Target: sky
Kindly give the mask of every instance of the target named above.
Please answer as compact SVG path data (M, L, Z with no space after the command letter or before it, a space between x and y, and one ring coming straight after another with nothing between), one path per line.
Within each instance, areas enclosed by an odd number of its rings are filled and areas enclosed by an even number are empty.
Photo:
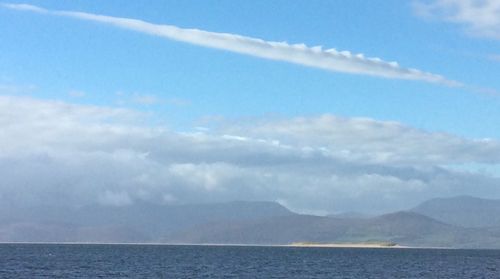
M54 205L77 206L92 204L124 206L143 201L165 204L258 200L276 201L298 212L321 214L351 211L380 213L409 208L429 198L463 195L500 199L500 0L332 1L172 1L79 1L47 1L0 2L0 177L0 202L20 206Z

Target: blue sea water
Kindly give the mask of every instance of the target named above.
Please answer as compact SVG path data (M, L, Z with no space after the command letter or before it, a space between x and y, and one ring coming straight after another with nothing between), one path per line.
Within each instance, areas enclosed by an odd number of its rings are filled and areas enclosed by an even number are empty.
M0 244L0 278L500 278L500 250L455 250L433 249L380 249L334 248L273 247L239 246L182 246L160 245L99 245L61 244Z

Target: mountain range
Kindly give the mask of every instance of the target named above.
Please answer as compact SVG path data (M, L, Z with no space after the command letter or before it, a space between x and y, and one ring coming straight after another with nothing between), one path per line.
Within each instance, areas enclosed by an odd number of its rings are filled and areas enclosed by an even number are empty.
M468 196L459 196L452 198L438 198L426 201L411 210L414 212L422 214L449 224L465 227L476 228L500 227L500 200L484 199Z
M0 214L0 242L38 242L133 243L235 244L284 245L296 242L331 243L350 243L387 242L405 246L420 247L477 248L500 248L500 201L461 196L459 197L432 199L408 210L376 216L354 213L320 216L297 214L274 202L261 202L239 201L224 203L177 205L163 205L140 203L121 207L97 205L69 209L52 207L16 208L3 209Z

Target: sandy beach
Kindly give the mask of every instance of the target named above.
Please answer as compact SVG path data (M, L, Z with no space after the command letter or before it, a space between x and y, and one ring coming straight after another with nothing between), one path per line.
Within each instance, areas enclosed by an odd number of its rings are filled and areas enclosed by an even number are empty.
M409 248L409 247L396 244L392 243L317 243L299 242L294 243L285 246L294 247L315 247L336 248Z

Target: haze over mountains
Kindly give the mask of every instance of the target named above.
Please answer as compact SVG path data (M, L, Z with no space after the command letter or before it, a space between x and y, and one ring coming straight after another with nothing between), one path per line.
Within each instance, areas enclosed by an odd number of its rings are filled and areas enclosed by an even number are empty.
M437 198L425 202L412 209L413 212L419 213L428 216L446 223L464 227L474 227L478 228L489 227L500 227L500 200L494 200L484 199L468 196L458 196L460 197L448 198Z
M147 203L138 203L127 206L107 206L99 205L87 206L76 209L49 207L23 208L3 210L0 216L0 241L39 241L46 242L59 241L80 242L157 242L174 232L187 229L200 224L225 221L225 222L242 221L295 214L277 203L269 202L242 202L237 202L206 204L178 205L172 206Z
M475 198L461 197L429 200L408 211L403 211L372 217L353 213L327 216L318 216L297 214L274 202L242 202L183 205L160 205L141 203L119 207L96 205L75 209L48 207L8 209L4 208L0 214L0 242L120 242L222 244L289 244L294 242L343 243L366 242L389 242L408 246L427 247L482 248L500 248L500 201Z

